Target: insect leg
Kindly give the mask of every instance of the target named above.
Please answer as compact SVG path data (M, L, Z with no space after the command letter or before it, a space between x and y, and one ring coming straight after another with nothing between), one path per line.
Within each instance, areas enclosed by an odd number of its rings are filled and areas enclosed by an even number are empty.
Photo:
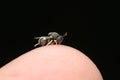
M33 46L36 47L40 44L38 43Z
M46 44L48 45L52 44L53 40L51 40L51 41Z
M36 47L39 45L40 45L41 41L41 38L39 38L38 43L33 46Z
M58 43L57 40L54 40L54 42L57 46Z

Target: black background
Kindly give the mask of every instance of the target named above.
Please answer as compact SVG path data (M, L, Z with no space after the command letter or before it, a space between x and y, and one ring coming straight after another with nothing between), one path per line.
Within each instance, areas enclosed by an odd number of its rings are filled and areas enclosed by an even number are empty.
M101 23L96 24L97 19L96 18L96 12L95 5L84 2L80 3L80 4L76 2L74 3L70 2L72 3L65 3L63 7L62 5L64 4L57 4L53 5L49 3L41 6L35 6L38 8L31 9L33 8L27 9L29 8L18 8L20 7L15 8L15 6L8 8L10 7L5 8L2 13L1 17L0 36L0 67L4 66L7 63L19 56L33 49L34 49L34 44L36 44L38 40L34 40L34 37L43 35L47 35L49 31L55 31L61 34L63 34L68 31L68 35L63 42L64 45L67 45L75 48L81 51L91 59L97 66L102 74L104 79L107 80L118 78L117 77L116 71L118 71L118 53L119 53L115 47L117 44L116 34L114 33L113 35L114 29L115 28L108 27L101 25L104 19L100 20Z

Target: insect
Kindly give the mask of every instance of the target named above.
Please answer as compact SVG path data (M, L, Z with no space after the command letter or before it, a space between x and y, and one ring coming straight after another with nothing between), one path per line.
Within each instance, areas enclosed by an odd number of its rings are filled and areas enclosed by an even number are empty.
M60 35L56 32L50 32L49 31L48 36L35 37L35 39L38 39L38 43L34 45L34 47L39 46L37 45L42 46L54 44L58 45L56 44L61 44L64 39L65 36L67 36L67 32L65 33L63 34L65 35Z

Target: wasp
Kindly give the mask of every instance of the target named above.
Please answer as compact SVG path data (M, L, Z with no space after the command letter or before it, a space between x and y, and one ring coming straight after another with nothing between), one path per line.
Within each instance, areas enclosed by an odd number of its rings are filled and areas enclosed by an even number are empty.
M55 45L60 44L61 44L64 39L65 36L67 36L67 32L62 35L61 35L56 32L50 32L49 31L48 36L35 37L34 39L38 39L38 43L33 46L35 47L39 45L40 46L50 45L55 44Z

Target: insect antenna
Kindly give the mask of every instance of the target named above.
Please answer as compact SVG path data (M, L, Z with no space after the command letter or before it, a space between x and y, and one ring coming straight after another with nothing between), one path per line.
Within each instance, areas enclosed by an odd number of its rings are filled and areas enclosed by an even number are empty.
M33 39L39 39L41 37L36 37Z
M64 37L68 35L66 31L63 36Z

